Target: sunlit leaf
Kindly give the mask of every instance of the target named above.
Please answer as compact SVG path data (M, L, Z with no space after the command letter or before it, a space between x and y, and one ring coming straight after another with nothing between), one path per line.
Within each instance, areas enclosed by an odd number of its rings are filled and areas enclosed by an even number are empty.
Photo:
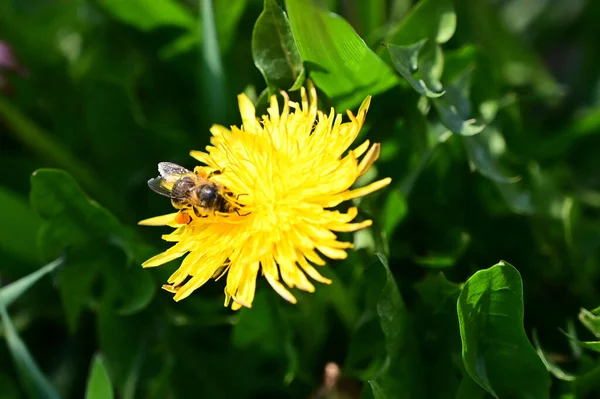
M304 68L286 13L280 8L274 0L264 0L264 9L256 21L252 36L252 51L254 62L263 75L268 85L274 89L278 88L287 89L293 86L298 77L303 74Z
M508 397L521 398L549 398L550 378L541 360L528 339L523 326L524 317L522 283L519 272L512 266L504 261L490 268L478 271L464 285L457 304L463 350L463 363L470 376L490 394L498 398Z
M419 63L419 55L428 40L424 39L411 45L402 46L388 43L387 47L393 63L396 69L411 85L419 94L432 98L441 97L445 92L439 80L441 73L435 73L435 68L440 68L439 64L443 64L442 55L441 51L437 46L434 51L435 55L430 63Z
M394 43L400 45L408 45L424 38L429 38L438 43L445 43L453 36L456 28L456 16L451 0L421 0L399 24L392 32L386 40L386 42Z
M444 87L445 91L444 95L438 98L432 99L433 104L437 110L441 120L452 132L466 136L471 136L480 132L485 128L485 124L473 118L471 114L471 107L469 95L471 78L471 71L467 70L453 82L445 82Z
M368 95L375 95L384 91L397 84L398 80L393 72L365 43L356 33L348 22L337 15L326 11L317 6L314 1L296 0L285 0L291 27L302 59L309 70L310 76L318 87L328 96L335 101L340 109L351 108L357 105Z
M126 1L114 0L99 0L101 5L116 18L139 29L146 30L150 30L164 26L176 26L184 28L194 28L196 20L192 14L178 2L174 0L130 0Z
M97 353L93 357L87 382L86 393L85 399L112 399L114 396L113 388L109 373L102 355Z
M591 312L587 310L582 308L579 313L578 317L581 322L591 333L600 338L600 317L596 313L597 310Z

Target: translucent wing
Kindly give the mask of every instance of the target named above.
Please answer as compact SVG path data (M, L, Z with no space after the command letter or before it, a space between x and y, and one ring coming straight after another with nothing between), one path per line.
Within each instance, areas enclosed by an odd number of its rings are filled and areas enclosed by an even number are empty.
M148 180L148 186L155 192L159 194L163 195L167 197L171 197L171 189L163 185L164 181L162 177L158 177ZM172 187L172 184L168 186Z
M160 162L158 165L158 169L161 176L165 179L170 180L174 178L176 180L184 175L192 173L191 171L181 166L174 163L168 162Z

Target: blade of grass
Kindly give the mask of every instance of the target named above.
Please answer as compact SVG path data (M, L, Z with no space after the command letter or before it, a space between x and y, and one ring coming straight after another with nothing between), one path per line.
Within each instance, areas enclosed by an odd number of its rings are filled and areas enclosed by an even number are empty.
M63 263L64 259L60 257L34 272L12 283L0 288L0 301L7 307L24 293L32 286L43 277L54 270Z
M4 336L10 353L14 362L23 387L28 393L30 398L60 399L60 396L41 371L22 340L19 336L8 314L4 303L0 296L0 314L4 331Z
M201 56L199 73L200 97L205 112L204 114L210 123L225 123L227 119L226 88L225 79L219 46L215 19L214 8L212 0L199 0L201 22L199 22L203 40L202 41Z

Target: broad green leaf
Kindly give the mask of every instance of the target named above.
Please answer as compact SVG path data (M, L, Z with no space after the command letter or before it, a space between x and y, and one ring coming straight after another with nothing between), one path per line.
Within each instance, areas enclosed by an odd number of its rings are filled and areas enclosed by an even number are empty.
M411 85L419 94L432 98L440 97L444 94L444 90L439 79L441 75L441 65L443 65L442 53L440 48L436 46L434 52L434 56L430 58L429 62L419 63L419 54L427 42L427 38L410 45L403 46L392 44L387 45L388 50L393 63L396 69Z
M41 217L48 220L44 226L40 235L40 243L46 256L53 255L57 257L64 248L70 245L80 243L91 237L100 239L111 233L121 234L122 228L116 218L95 202L87 197L71 176L61 170L41 169L32 174L30 199L33 207Z
M24 293L45 275L50 273L63 263L63 259L59 258L36 271L20 279L0 288L0 301L7 307Z
M255 65L261 72L268 86L273 90L278 88L287 89L293 86L299 77L303 74L304 68L286 13L280 8L274 0L264 0L264 9L256 21L252 35L252 53Z
M59 399L60 397L55 389L43 374L28 350L26 346L19 336L6 310L5 304L0 297L0 314L4 331L4 336L8 346L9 351L12 357L17 370L18 375L21 380L23 386L26 390L31 398L36 398Z
M385 338L385 345L387 358L380 376L370 381L371 387L376 386L382 395L390 399L407 397L418 398L423 396L422 377L416 338L412 329L412 322L395 280L389 268L387 260L383 255L377 254L379 262L369 266L365 272L365 281L367 285L367 294L371 305L375 307L381 329Z
M103 249L102 247L87 246L80 249L70 251L63 267L61 268L58 281L58 287L66 317L67 324L71 333L75 333L77 328L80 313L91 299L91 292L92 286L102 269L107 263L107 257L102 253ZM96 256L90 256L90 253L96 253Z
M550 378L541 360L528 339L523 326L523 297L521 277L518 271L508 263L502 261L491 268L478 271L465 284L457 303L461 337L463 348L462 355L465 368L471 377L489 393L497 398L549 398Z
M149 305L157 291L157 286L148 271L136 265L130 265L122 273L121 278L118 284L121 290L121 304L118 310L119 315L130 315L138 312L144 309Z
M387 90L397 84L398 80L390 67L374 53L356 33L347 21L336 15L318 7L313 0L285 0L291 27L302 59L309 70L310 77L321 90L335 102L340 109L356 107L367 95L375 95Z
M451 0L421 0L399 24L391 33L385 41L399 45L409 45L425 38L431 39L438 43L445 43L453 36L456 29L456 15Z
M103 357L101 354L97 353L93 357L87 381L86 393L85 398L88 399L110 399L114 398L113 386Z
M40 219L27 204L26 200L14 193L4 187L0 187L0 248L20 259L29 263L35 263L40 262L41 258L35 244L36 237L41 223Z
M69 266L61 277L62 285L59 289L67 310L67 318L71 329L75 328L78 315L82 307L88 299L87 294L93 283L96 270L102 270L112 284L118 287L122 314L135 313L148 305L156 291L151 277L139 265L154 252L130 230L126 228L110 213L85 195L72 177L60 170L42 169L35 172L31 178L32 187L30 196L33 207L46 221L41 230L39 240L44 253L51 255L58 255L64 250L72 251L68 260ZM72 268L86 268L86 270L76 270ZM94 253L101 253L100 257Z
M42 248L47 250L42 252L47 256L53 254L57 257L63 249L72 245L85 243L91 240L96 244L104 242L114 244L123 249L129 259L140 263L144 261L152 251L148 246L143 243L131 230L124 228L113 215L84 193L73 178L64 171L51 169L40 169L32 174L30 199L32 206L41 217L47 220L40 233L39 242Z
M165 26L175 26L190 29L194 28L196 24L196 20L190 11L189 11L178 2L174 0L130 0L126 1L116 0L99 0L100 4L110 13L116 18L123 22L142 30L150 30Z

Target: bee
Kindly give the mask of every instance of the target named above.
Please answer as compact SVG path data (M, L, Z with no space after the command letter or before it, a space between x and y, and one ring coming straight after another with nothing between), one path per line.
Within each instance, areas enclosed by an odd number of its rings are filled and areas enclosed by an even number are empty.
M235 212L239 215L244 216L239 213L239 207L233 203L234 194L220 184L209 180L211 176L221 172L214 172L208 175L202 176L199 173L193 172L177 164L169 162L160 162L158 165L160 176L148 180L148 186L155 192L170 198L173 206L177 209L182 210L193 210L194 214L199 217L207 217L210 212L225 214Z

